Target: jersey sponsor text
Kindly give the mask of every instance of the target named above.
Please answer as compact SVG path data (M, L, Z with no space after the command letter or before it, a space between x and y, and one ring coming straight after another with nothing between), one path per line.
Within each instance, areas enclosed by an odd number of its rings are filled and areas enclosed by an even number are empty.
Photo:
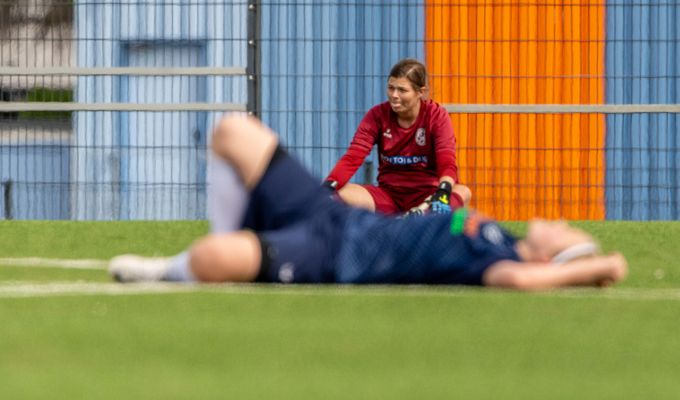
M429 158L425 155L419 156L389 156L381 155L380 157L382 161L394 165L412 165L422 163L427 163Z

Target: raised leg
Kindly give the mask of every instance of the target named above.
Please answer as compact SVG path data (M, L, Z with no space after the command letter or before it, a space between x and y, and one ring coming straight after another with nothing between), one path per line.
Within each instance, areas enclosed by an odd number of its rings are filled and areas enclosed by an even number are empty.
M274 132L255 118L242 115L232 115L223 118L218 124L215 130L212 141L212 152L230 163L239 175L247 189L251 189L255 187L264 173L278 144L278 139Z

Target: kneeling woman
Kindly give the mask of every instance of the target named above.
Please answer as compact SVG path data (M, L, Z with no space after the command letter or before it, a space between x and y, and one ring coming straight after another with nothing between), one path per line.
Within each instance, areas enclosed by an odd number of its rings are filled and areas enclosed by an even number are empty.
M428 197L432 197L432 211L445 212L469 204L471 193L468 187L459 183L455 151L456 141L448 112L434 101L427 99L428 87L427 71L423 64L413 59L404 59L393 66L387 82L387 101L371 108L363 118L346 153L337 163L326 179L326 185L338 190L339 197L349 205L387 214L403 213L420 204ZM379 164L377 186L370 184L362 185L347 183L361 165L375 144L378 148Z

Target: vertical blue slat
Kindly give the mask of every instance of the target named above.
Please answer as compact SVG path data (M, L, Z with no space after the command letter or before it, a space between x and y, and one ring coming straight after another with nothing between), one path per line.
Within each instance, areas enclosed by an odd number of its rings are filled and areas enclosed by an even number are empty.
M12 219L67 219L69 215L68 201L70 196L67 189L69 157L68 148L70 143L62 138L69 134L64 130L50 129L55 135L55 139L42 139L39 143L33 140L11 139L0 140L0 184L10 179L13 183L11 191ZM4 214L4 187L0 185L0 194L2 206L0 210L0 220L9 217ZM22 126L18 129L25 131L26 127ZM2 127L10 131L12 127Z
M369 108L385 99L384 88L389 68L402 57L424 58L424 19L423 2L406 1L371 3L314 3L308 2L280 3L264 3L261 8L261 48L262 62L261 99L263 120L281 134L283 143L295 153L314 174L321 177L328 173L347 147L361 118ZM358 171L354 181L362 181L362 174Z
M613 115L607 116L607 218L640 220L653 219L678 219L680 207L679 201L680 186L677 170L680 166L680 156L678 148L680 132L676 114L651 114ZM649 0L608 0L607 17L607 102L614 104L663 104L680 102L677 88L680 80L680 70L677 60L679 46L677 21L680 5L673 2L660 2Z
M204 218L205 173L204 169L205 145L214 123L221 113L195 113L187 112L145 113L78 112L74 116L75 136L71 152L72 166L71 180L73 189L71 208L75 219L114 219L124 217L144 219L191 218ZM75 2L76 16L78 67L107 67L128 66L129 45L142 43L149 47L147 59L136 60L139 65L178 66L246 67L247 7L246 2L207 2L191 0L180 0L165 3L152 0L141 0L132 2ZM132 81L126 77L78 77L76 102L114 102L127 100L178 103L189 102L230 103L245 104L247 99L246 78L213 76L203 78L136 78L140 86L130 87ZM188 145L184 136L173 136L171 142L163 143L157 132L144 139L162 146L175 146L166 150L178 158L176 164L168 165L167 157L149 167L173 170L173 182L166 183L181 190L195 190L191 201L180 201L185 194L175 193L148 197L157 204L131 198L126 202L120 191L134 186L133 178L125 171L146 166L150 161L142 155L150 153L128 139L142 137L145 124L157 131L167 128L170 133L182 122L197 127L201 135L197 144L204 146L197 162L194 155L186 159L193 151L182 151ZM203 49L199 58L192 49L197 46ZM198 177L192 176L195 170L199 170ZM185 164L196 167L181 168ZM148 181L151 186L159 183Z
M112 219L117 217L117 197L113 188L118 179L116 156L113 147L116 128L112 112L74 112L75 133L71 155L71 180L72 192L71 215L73 219ZM120 51L118 42L112 39L120 37L120 7L104 3L85 3L77 2L76 7L77 37L84 40L78 40L78 66L87 67L118 66ZM78 76L76 102L104 103L116 101L118 79L108 76L88 77ZM127 12L125 16L131 16L134 12Z

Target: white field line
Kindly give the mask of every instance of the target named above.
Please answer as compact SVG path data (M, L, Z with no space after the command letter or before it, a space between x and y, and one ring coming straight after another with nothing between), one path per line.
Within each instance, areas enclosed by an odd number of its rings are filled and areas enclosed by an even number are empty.
M413 297L440 297L445 298L488 297L507 296L510 292L503 290L490 290L440 286L429 287L416 285L406 286L375 285L371 286L337 285L291 285L269 284L201 284L155 283L122 284L118 283L68 282L37 282L16 281L0 283L0 298L45 297L71 295L129 295L200 292L209 293L256 295L329 296ZM649 288L609 288L607 289L571 289L539 292L523 295L553 298L592 299L634 301L680 301L680 288L657 289Z
M41 258L31 257L29 258L0 258L0 266L36 267L49 268L80 269L90 269L101 270L107 268L108 260L82 259L63 259Z
M196 285L185 285L162 283L153 283L129 285L116 283L60 282L43 283L31 282L16 282L0 283L0 298L48 297L52 296L75 295L128 295L145 294L186 292L195 290Z
M155 283L133 284L74 282L34 282L18 281L0 283L0 298L17 297L36 297L66 295L114 295L191 292L196 291L219 293L271 295L316 296L374 296L389 297L400 296L423 297L468 297L484 293L484 296L505 295L510 292L503 290L484 290L455 286L393 285L293 285L271 284L213 284L191 285L172 283ZM537 292L532 295L556 298L591 298L625 300L680 300L680 288L610 288L604 289L584 288L582 289L568 289ZM0 258L0 266L102 270L106 269L108 261L92 259L67 259L35 258Z

